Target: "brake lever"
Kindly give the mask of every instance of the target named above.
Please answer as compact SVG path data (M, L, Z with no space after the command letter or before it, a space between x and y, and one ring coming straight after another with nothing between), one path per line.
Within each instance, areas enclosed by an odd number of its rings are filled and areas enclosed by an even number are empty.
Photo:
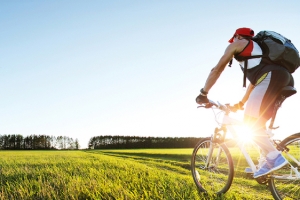
M199 108L206 107L202 105L201 105L196 107Z

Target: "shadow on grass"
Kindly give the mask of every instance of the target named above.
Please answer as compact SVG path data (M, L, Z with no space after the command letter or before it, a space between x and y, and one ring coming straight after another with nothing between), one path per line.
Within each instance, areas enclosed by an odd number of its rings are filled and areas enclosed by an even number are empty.
M108 150L102 151L97 151L90 150L85 152L90 153L101 154L105 155L118 157L123 158L129 158L134 160L141 161L153 162L170 164L176 166L180 167L184 169L191 170L190 162L191 156L182 154L158 154L139 152L141 153L133 152L124 152L106 151Z

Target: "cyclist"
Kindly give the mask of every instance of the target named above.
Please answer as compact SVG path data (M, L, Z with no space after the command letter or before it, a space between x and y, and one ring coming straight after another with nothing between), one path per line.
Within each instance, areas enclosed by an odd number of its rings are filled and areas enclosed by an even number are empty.
M236 30L233 36L229 41L229 44L216 66L210 71L204 86L200 91L200 95L195 99L198 104L208 103L209 101L207 95L222 73L228 63L234 58L238 61L241 67L250 83L241 101L233 106L236 108L241 109L247 101L244 113L244 122L250 126L254 135L254 140L258 145L263 153L266 157L266 161L260 169L254 173L254 179L279 169L288 163L287 161L281 154L272 144L266 131L266 123L272 116L275 100L279 91L286 85L294 86L294 81L292 75L283 67L266 61L261 58L253 58L248 60L246 69L244 72L245 61L240 61L239 56L245 56L262 55L262 50L258 44L251 39L254 35L254 31L250 28L243 27Z

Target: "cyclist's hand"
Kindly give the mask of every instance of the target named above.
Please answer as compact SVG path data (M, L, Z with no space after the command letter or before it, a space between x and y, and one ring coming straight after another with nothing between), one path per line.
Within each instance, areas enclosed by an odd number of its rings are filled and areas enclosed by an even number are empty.
M238 110L244 110L244 106L243 108L244 104L244 102L243 104L240 100L240 102L233 105L233 107L232 105L230 109L234 112L236 112Z
M207 97L208 96L204 96L200 94L200 96L199 94L196 98L196 103L200 104L200 105L209 103L209 101Z

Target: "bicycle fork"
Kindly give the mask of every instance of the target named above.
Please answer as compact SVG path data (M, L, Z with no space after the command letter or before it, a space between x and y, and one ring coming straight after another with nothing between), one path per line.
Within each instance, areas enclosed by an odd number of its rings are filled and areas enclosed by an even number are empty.
M223 142L226 136L226 128L224 127L220 127L222 128L215 128L215 130L211 140L211 145L210 145L205 167L208 169L209 165L210 161L211 163L212 156L215 146L215 144L219 144ZM220 156L222 152L222 148L219 148L215 159L215 167L219 166L218 165ZM223 131L223 135L222 133Z
M211 143L209 147L209 150L206 161L205 168L208 169L209 165L210 162L212 157L212 153L214 149L214 143L212 140Z

